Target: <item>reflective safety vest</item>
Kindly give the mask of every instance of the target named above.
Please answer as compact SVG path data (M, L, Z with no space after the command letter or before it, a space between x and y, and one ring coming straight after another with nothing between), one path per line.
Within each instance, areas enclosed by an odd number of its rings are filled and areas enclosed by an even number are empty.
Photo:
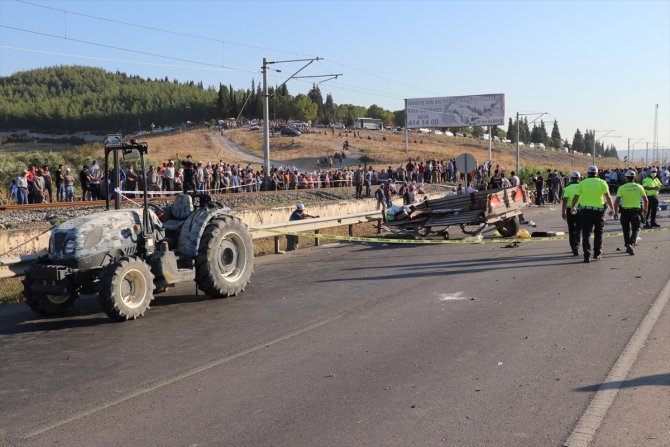
M634 182L629 182L619 186L617 193L617 197L621 198L620 208L635 208L639 209L641 207L640 200L641 198L645 197L645 191L642 186Z
M604 208L605 201L604 194L609 193L609 189L607 183L603 180L596 177L588 177L581 181L578 185L576 194L580 195L579 202L581 206L585 206L599 208Z
M657 178L652 178L649 176L645 178L642 184L643 187L661 187L662 185L661 181ZM645 190L646 194L649 196L654 196L658 194L660 192L657 190Z
M572 205L572 201L577 192L578 184L576 181L575 183L571 183L567 185L564 189L564 193L563 198L568 200L567 201L567 207L571 207ZM582 202L581 201L581 197L580 199L576 205L577 205Z

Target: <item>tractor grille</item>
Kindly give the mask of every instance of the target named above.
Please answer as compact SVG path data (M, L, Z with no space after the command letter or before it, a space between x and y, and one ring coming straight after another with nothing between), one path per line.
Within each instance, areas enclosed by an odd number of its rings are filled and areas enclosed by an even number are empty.
M56 232L54 235L52 250L54 254L62 254L67 234L66 232Z

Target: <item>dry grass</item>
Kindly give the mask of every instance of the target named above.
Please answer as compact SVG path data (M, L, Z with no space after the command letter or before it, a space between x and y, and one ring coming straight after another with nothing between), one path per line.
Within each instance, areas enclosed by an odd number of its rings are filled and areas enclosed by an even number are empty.
M212 140L209 129L196 129L196 130L188 131L167 135L150 136L142 139L149 144L149 157L157 161L163 161L169 159L183 159L190 154L194 160L200 160L211 161L215 160L220 147Z
M24 300L22 294L23 286L21 282L21 278L8 278L6 279L0 279L0 305L7 304L16 303Z
M360 138L338 132L333 135L329 131L319 134L304 134L299 137L273 137L270 141L271 159L291 163L307 162L316 167L316 158L341 152L344 141L348 140L353 153L366 155L381 166L394 165L406 162L408 158L420 156L424 159L446 159L455 157L465 152L472 153L479 162L488 159L488 142L474 139L427 134L410 133L409 149L406 153L403 133L396 132L362 131ZM521 148L520 166L534 166L542 169L549 168L562 170L566 172L574 170L585 170L591 163L590 157L549 150L540 150ZM262 157L262 132L251 132L245 129L236 129L228 132L228 136L235 142L256 156ZM492 143L492 157L494 162L510 170L516 166L516 147L510 144ZM623 163L611 158L599 161L604 167L623 167Z

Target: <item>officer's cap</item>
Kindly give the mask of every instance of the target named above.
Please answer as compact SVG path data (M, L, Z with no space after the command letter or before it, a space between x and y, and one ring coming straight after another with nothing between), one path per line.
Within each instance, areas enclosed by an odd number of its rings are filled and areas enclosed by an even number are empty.
M593 165L588 168L588 173L598 173L598 169L597 166Z
M630 170L625 173L626 178L627 177L634 177L636 176L636 172L632 170Z
M574 171L571 175L572 178L581 178L581 176L580 172L576 171Z
M656 167L652 167L650 171L651 172L657 172L657 168Z

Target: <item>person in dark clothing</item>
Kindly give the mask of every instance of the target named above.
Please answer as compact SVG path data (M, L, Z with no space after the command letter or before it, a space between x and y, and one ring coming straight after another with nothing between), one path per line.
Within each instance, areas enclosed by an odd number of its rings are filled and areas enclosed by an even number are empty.
M544 204L543 192L544 184L544 180L540 172L537 172L535 179L534 178L536 189L536 205L539 206Z
M82 200L86 200L87 198L87 193L89 193L88 169L89 169L88 165L84 165L82 169L79 173L79 178L82 190Z
M64 201L65 197L64 176L65 174L63 164L59 165L55 175L55 180L57 192L57 201L60 202Z
M54 201L52 187L52 179L48 166L44 166L43 169L43 175L45 186L45 199L49 202L53 203Z
M309 218L316 218L320 216L313 216L306 213L305 206L301 203L299 203L295 211L290 215L289 221L294 221L301 220ZM292 251L298 248L299 237L294 235L287 235L287 251Z
M182 161L184 179L183 184L183 190L186 194L187 191L196 191L196 168L194 163L193 163L191 155L188 155L186 159Z

